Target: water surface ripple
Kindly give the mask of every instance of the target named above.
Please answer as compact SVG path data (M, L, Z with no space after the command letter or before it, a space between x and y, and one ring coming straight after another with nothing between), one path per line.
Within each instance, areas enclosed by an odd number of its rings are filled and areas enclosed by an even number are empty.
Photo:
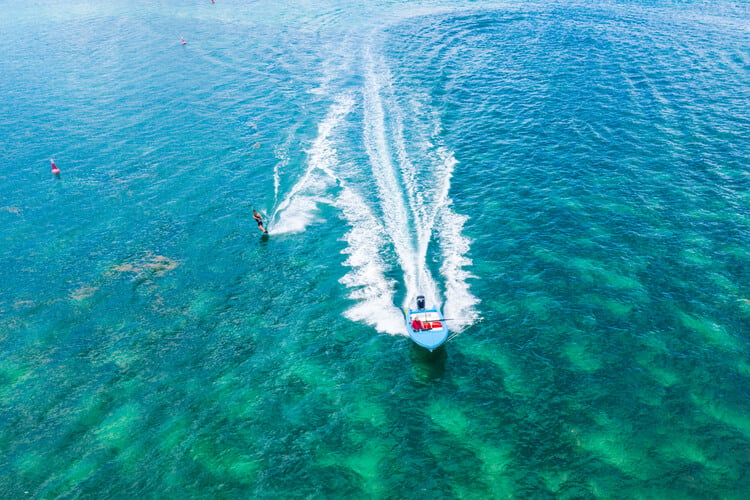
M0 20L0 283L0 495L4 498L157 497L216 498L745 498L750 464L750 174L750 11L745 3L655 1L514 3L380 0L357 6L340 0L317 2L163 2L100 3L45 1L9 4ZM454 340L430 355L404 336L399 309L424 292L454 318ZM254 206L270 217L271 238L262 241L249 213ZM58 180L49 172L50 157L63 170Z

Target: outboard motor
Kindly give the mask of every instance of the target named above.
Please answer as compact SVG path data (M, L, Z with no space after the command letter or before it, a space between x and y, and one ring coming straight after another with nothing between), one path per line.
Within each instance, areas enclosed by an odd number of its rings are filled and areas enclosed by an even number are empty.
M417 303L417 308L420 310L424 310L425 308L425 297L421 295L419 297L418 295L416 299Z

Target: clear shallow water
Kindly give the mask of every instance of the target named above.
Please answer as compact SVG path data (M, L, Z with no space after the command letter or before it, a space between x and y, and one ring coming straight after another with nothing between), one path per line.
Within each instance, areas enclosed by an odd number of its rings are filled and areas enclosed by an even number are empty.
M747 5L730 3L524 4L383 2L354 7L343 3L273 5L222 1L177 6L156 2L113 6L48 2L6 5L1 25L0 145L0 349L0 491L3 497L151 496L495 498L500 497L743 498L750 453L748 334L750 330L749 236L750 60ZM419 350L401 333L399 310L418 293L426 293L456 319L454 340L433 356ZM263 243L250 217L251 205L271 215L271 238ZM49 157L63 170L59 180L49 174Z

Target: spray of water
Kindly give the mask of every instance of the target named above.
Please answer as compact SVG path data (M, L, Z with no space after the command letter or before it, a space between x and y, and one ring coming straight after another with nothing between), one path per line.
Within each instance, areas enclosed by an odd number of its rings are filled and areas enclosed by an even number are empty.
M454 213L449 193L456 161L450 149L441 143L441 128L438 114L430 111L414 94L405 99L393 89L394 80L384 60L371 52L365 52L363 59L364 82L361 95L361 134L368 165L344 160L339 149L346 149L350 137L343 139L337 132L359 102L353 94L339 95L319 126L317 136L309 149L306 169L280 202L274 213L274 232L301 232L314 220L320 203L327 203L337 208L348 229L344 237L347 273L339 280L347 288L354 305L345 313L348 318L372 325L380 332L405 333L402 314L394 304L396 282L387 276L397 268L406 292L402 307L413 306L417 295L425 295L428 303L443 306L447 316L461 319L450 326L453 331L459 330L475 321L477 299L471 295L467 281L473 276L464 269L472 264L467 255L471 241L461 233L467 217ZM428 264L431 248L440 252L439 281Z
M337 152L331 139L331 135L336 126L340 124L350 111L353 104L353 98L349 95L341 95L335 102L318 128L318 135L307 152L308 160L305 171L278 205L271 216L275 234L301 232L305 230L309 224L315 220L319 203L333 204L334 201L328 193L329 188L337 183L338 179L333 169L337 162Z

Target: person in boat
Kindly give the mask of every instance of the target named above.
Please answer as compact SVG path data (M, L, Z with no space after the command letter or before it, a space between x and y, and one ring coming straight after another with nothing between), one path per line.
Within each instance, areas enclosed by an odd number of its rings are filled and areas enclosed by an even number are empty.
M423 325L422 321L418 318L414 318L411 324L414 331L419 331L423 329Z
M253 217L257 223L259 230L263 232L263 233L267 233L267 230L264 228L261 214L254 209L253 210Z

